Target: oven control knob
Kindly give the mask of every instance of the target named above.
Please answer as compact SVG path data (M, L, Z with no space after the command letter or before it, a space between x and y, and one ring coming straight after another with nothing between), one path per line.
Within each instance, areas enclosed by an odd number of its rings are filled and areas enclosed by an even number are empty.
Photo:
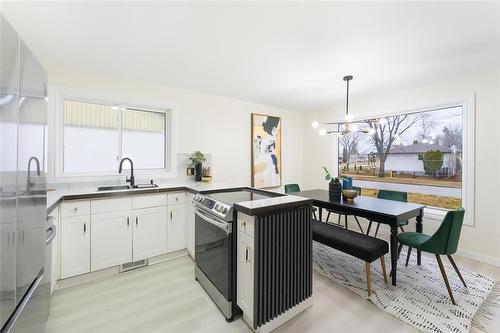
M228 210L226 207L223 207L221 211L223 214L226 214Z

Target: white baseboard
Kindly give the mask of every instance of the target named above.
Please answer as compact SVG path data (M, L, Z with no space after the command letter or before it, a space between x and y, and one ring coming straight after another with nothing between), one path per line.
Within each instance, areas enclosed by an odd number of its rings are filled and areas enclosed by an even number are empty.
M457 249L456 255L469 259L475 260L485 264L489 264L495 266L500 267L500 258L493 257L475 252L461 249ZM383 239L388 240L390 235L389 228L387 225L382 224L379 230L378 237ZM357 224L353 217L350 215L348 221L349 225L349 229L359 231ZM362 226L364 231L366 232L368 224L367 220L362 218L358 218ZM405 231L414 231L414 224L412 220L409 227L405 226ZM376 223L373 223L370 233L373 237L376 227ZM334 222L336 224L337 220L336 218L333 220L331 217L330 223ZM341 224L343 227L344 223L343 217ZM424 225L425 228L425 222Z
M485 255L470 251L458 249L456 253L456 255L466 258L478 261L484 263L500 267L500 259L493 257Z

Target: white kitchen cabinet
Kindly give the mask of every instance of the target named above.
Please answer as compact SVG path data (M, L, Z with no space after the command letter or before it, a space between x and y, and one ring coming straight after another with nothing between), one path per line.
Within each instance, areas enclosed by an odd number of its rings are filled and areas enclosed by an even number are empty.
M61 266L61 278L65 278L81 274L90 272L90 233L90 216L74 216L70 217L63 217L61 224L61 254L60 258Z
M183 204L185 203L185 196L186 198L185 192L174 192L172 193L168 193L167 198L168 196L168 205L172 205Z
M63 217L82 216L86 216L90 215L90 201L88 200L84 200L82 201L77 201L63 202L61 205L61 216Z
M133 221L133 260L135 261L148 258L162 254L167 253L167 215L166 217L167 211L166 207L158 207L152 208L133 210L134 217Z
M185 207L182 203L181 205L172 205L167 207L167 216L168 220L167 225L167 248L168 252L180 250L186 248L186 229L185 218L186 214Z
M114 212L119 212L130 211L132 204L132 197L128 196L124 197L110 198L99 199L95 199L91 200L91 213L92 215L96 214L100 214Z
M92 225L91 232L91 271L95 271L132 261L132 231L133 225L130 210L116 212L92 215L91 220Z
M133 209L138 209L167 206L167 194L161 193L163 194L159 194L141 195L133 196L132 205L133 205Z
M237 292L237 304L248 318L253 318L254 284L254 239L243 232L238 231L237 236Z
M193 259L195 258L195 217L194 208L192 204L193 194L189 193L186 196L185 210L186 214L185 218L186 248Z

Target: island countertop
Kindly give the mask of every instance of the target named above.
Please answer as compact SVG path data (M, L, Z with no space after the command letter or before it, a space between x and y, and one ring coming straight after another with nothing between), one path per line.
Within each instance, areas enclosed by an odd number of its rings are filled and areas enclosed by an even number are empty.
M273 213L279 210L287 209L302 206L312 205L313 200L307 198L291 195L284 195L263 199L243 202L235 203L234 206L235 210L251 216L262 215L269 213Z

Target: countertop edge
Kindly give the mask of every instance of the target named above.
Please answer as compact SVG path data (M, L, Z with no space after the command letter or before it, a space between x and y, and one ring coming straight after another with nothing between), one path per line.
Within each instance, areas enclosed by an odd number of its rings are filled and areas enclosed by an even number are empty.
M234 203L234 209L239 212L252 216L265 215L269 213L289 209L299 207L308 206L312 206L313 200L308 198L299 197L290 195L286 195L290 200L283 202L271 203L267 205L260 205L257 207L251 207L251 203L257 203L258 201L245 202L239 203Z
M216 192L231 189L251 189L259 192L263 192L271 194L276 197L285 195L278 193L254 188L246 186L235 186L233 185L223 186L217 189L195 189L187 185L179 185L181 186L163 187L144 189L133 189L113 191L91 192L68 194L63 194L47 208L47 215L51 214L58 205L65 201L78 200L124 196L148 194L163 193L169 192L184 191L194 194L208 192Z

